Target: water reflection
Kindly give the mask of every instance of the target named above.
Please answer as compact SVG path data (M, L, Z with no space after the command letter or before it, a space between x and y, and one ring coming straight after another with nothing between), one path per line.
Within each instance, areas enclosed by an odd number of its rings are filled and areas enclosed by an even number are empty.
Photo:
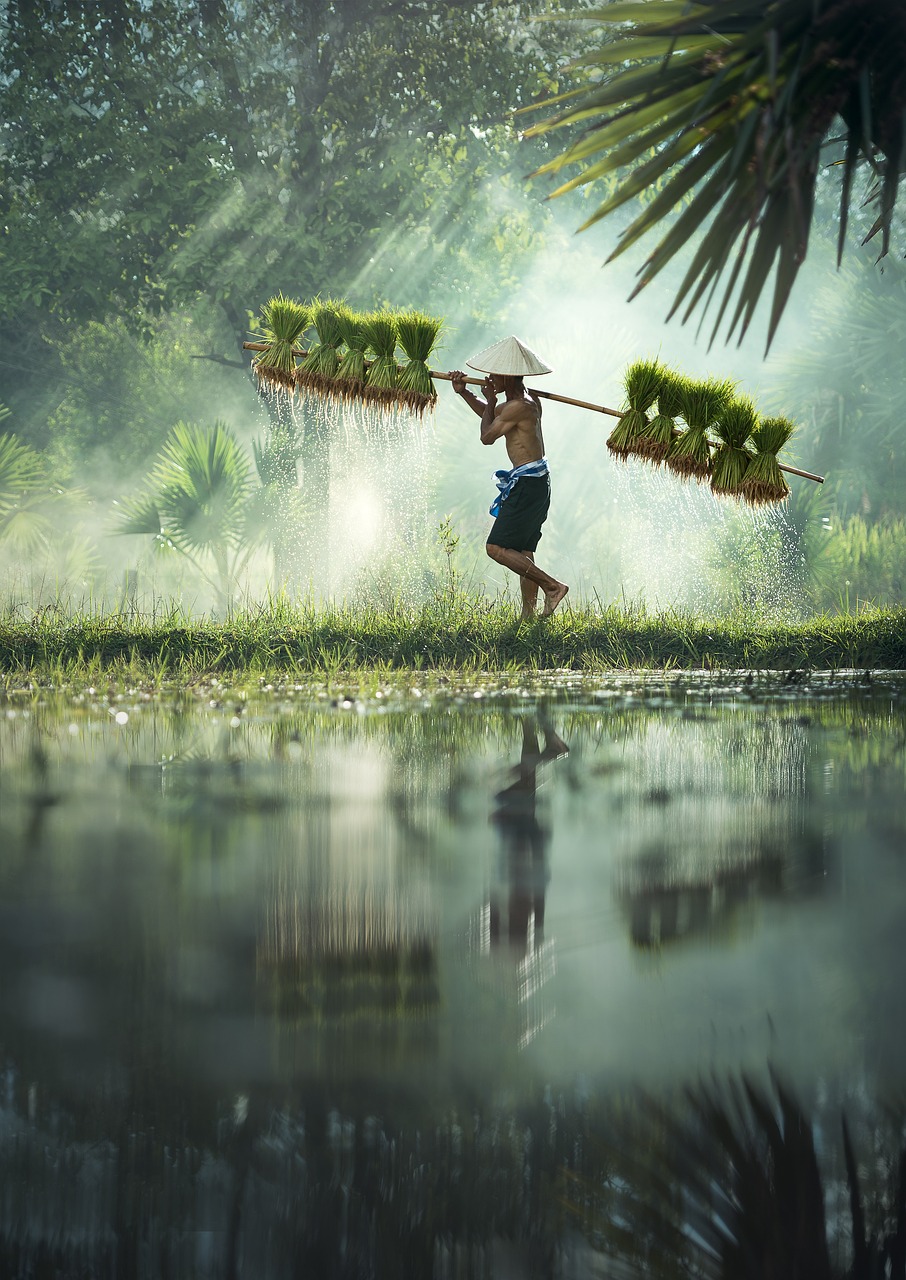
M612 1227L632 1225L627 1187L640 1214L658 1177L674 1214L667 1236L681 1252L694 1200L668 1150L705 1150L676 1087L713 1071L723 1082L777 1063L810 1126L823 1183L832 1274L850 1263L841 1226L850 1201L839 1114L853 1116L855 1159L871 1169L878 1249L894 1230L896 1185L877 1171L897 1167L903 1135L881 1106L904 1096L903 876L906 691L896 680L800 687L679 679L665 683L579 683L563 689L425 690L323 698L304 690L203 691L163 700L113 692L8 699L0 709L0 1259L0 1275L344 1276L605 1275L604 1248L619 1252ZM655 1263L624 1247L624 1266ZM635 1243L657 1222L638 1217Z

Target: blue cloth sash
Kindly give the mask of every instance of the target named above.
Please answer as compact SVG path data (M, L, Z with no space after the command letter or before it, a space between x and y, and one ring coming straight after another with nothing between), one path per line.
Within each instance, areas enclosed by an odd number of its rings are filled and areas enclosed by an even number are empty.
M550 474L550 469L546 457L538 459L516 467L510 470L497 470L494 477L499 491L489 511L490 515L496 517L499 513L502 505L520 478L524 476L538 477Z

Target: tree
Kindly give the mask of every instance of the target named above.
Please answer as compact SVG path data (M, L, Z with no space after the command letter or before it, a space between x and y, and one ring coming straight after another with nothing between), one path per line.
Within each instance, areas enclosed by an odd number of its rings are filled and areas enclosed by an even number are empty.
M239 0L162 0L151 23L142 0L87 5L80 0L10 0L0 58L0 160L3 178L0 316L53 336L55 324L105 320L112 314L165 309L202 295L222 308L237 349L246 329L246 309L285 284L306 294L348 287L383 245L429 218L450 237L465 202L481 189L490 158L515 132L501 122L550 83L547 57L525 30L526 0L460 0L439 8L422 0ZM404 253L397 247L384 264L388 276Z
M684 306L683 320L720 298L711 340L729 315L726 337L744 336L772 270L776 269L767 340L770 345L808 246L818 176L828 159L838 157L841 176L838 255L842 255L857 169L868 166L876 216L866 238L881 237L881 257L888 251L899 178L906 161L906 10L899 0L662 0L609 6L594 15L598 23L605 15L608 38L581 63L602 73L594 86L552 99L564 107L527 132L532 137L582 122L580 136L537 172L554 173L576 164L581 171L558 189L557 195L628 167L629 174L584 225L589 226L661 180L662 190L622 233L612 260L684 205L640 270L634 297L684 246L695 242L695 251L667 318Z
M513 176L498 178L517 136L507 113L554 88L550 32L526 24L534 0L456 0L440 6L421 0L164 0L150 13L142 0L9 0L0 63L0 370L8 373L0 389L38 439L59 413L61 400L85 399L57 351L73 352L72 330L114 321L140 333L152 329L154 314L200 305L219 320L205 353L244 376L251 361L240 350L254 312L274 292L351 294L361 306L381 301L436 307L438 295L487 312L531 240L539 197ZM311 477L327 475L328 442L316 423L303 423L297 451L275 448L272 461L285 463L281 485L293 489L298 459ZM305 484L312 502L324 503L325 483ZM83 385L91 386L90 360L81 359ZM476 214L494 233L475 235Z

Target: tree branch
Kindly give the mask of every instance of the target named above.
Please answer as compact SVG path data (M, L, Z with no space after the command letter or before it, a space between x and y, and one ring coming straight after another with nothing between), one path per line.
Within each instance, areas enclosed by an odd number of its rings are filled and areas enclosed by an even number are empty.
M240 360L233 360L221 355L211 353L209 354L192 354L190 358L209 361L229 367L243 369L247 367L245 362Z

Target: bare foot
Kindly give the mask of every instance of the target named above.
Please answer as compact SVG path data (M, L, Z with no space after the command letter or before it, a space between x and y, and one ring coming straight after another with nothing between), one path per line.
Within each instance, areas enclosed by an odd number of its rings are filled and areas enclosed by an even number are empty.
M544 590L545 600L545 605L540 617L549 617L567 595L569 588L566 584L558 583L551 591Z
M519 622L527 622L532 621L537 617L535 610L528 611L524 610L520 613Z

